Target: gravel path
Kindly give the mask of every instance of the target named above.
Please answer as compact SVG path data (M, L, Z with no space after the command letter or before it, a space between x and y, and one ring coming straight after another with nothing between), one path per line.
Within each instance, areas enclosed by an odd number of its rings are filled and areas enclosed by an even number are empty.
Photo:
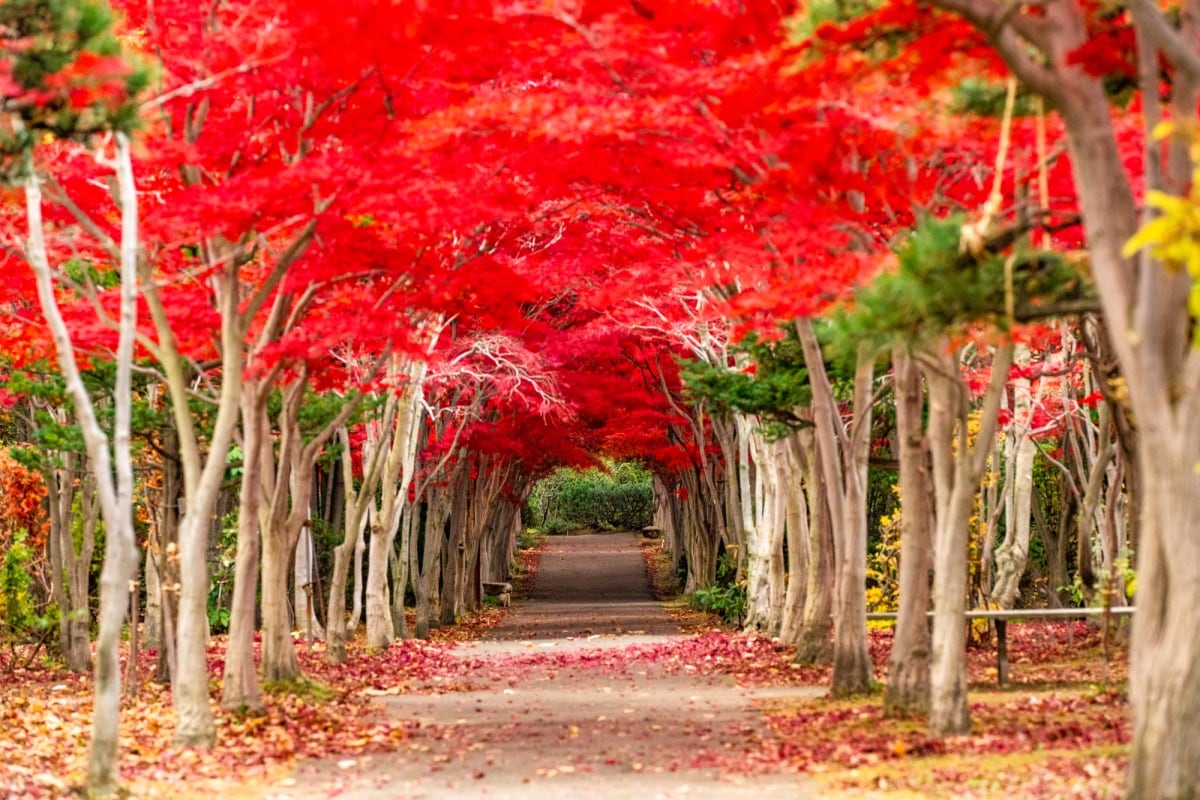
M820 689L746 690L726 678L668 673L657 665L644 663L622 671L596 666L620 657L617 649L681 636L671 619L651 597L636 537L630 533L552 538L542 556L535 587L526 601L483 641L457 646L456 655L504 662L543 652L563 658L535 659L537 667L523 666L504 689L392 696L381 701L387 713L414 720L419 726L400 752L340 762L324 761L302 763L287 786L269 797L291 800L333 796L357 800L469 798L652 800L657 798L768 799L802 800L812 792L806 779L795 775L733 775L719 765L756 751L765 732L754 704L822 693Z

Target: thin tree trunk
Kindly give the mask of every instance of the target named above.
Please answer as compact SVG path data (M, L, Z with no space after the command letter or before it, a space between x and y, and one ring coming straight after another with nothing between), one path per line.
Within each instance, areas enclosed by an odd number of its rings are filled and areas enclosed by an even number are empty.
M424 543L423 552L419 553L415 541L411 544L410 567L416 598L416 615L414 636L419 639L428 639L432 617L432 584L437 581L443 543L446 537L444 528L449 511L449 499L445 497L445 490L438 490L430 492L426 514L423 539Z
M261 713L264 707L254 656L254 638L256 623L260 545L261 540L259 524L262 486L262 453L268 432L264 393L251 389L244 393L242 405L243 457L235 564L235 576L231 602L230 622L224 670L221 706L225 709Z
M393 544L402 529L404 533L400 538L400 547L397 553L394 543L389 553L391 571L392 591L391 613L393 628L398 638L405 639L411 638L405 614L405 599L409 578L409 569L408 548L410 540L407 528L410 513L405 513L396 519L397 530L392 533ZM409 510L406 503L406 512Z
M318 639L325 639L326 635L316 613L316 599L319 583L311 518L301 528L293 559L293 604L298 628L303 631L308 643Z
M957 359L943 356L925 371L929 387L930 410L929 433L934 473L936 526L934 541L934 608L929 725L932 736L968 734L971 726L967 694L964 617L967 591L967 547L973 502L984 470L1011 361L1012 345L1003 345L994 353L991 378L980 414L978 430L972 445L968 429L969 396Z
M888 679L884 699L885 715L894 719L928 713L930 693L930 656L931 644L927 614L930 598L930 571L932 567L932 535L934 523L931 502L932 489L929 471L929 450L922 424L924 393L920 371L911 356L898 349L893 355L895 381L897 437L899 441L901 532L898 617L888 668Z
M175 677L177 664L175 651L177 620L179 571L178 554L178 530L182 482L179 438L172 420L168 419L161 430L163 456L162 467L162 489L160 501L154 512L154 546L147 557L148 563L152 562L158 588L156 595L158 611L155 617L160 638L156 667L155 680L161 683L170 683Z
M836 698L870 691L873 678L873 669L867 644L865 591L867 522L866 517L866 494L873 371L873 357L865 346L860 347L856 362L851 432L844 432L818 341L809 319L796 321L796 329L801 342L813 392L812 402L818 464L824 476L831 515L834 521L834 663L831 691Z
M61 453L61 467L47 463L42 471L47 490L50 521L48 544L51 572L52 595L61 611L58 622L60 647L66 668L75 672L85 672L92 669L90 631L91 613L88 602L90 569L94 550L95 532L100 510L93 480L87 475L76 478L77 461L82 457L74 453ZM81 497L83 515L80 547L76 549L73 533L73 505L77 497Z
M813 514L809 540L808 571L801 635L797 644L796 662L813 665L829 663L832 659L833 601L834 586L833 577L834 542L824 475L816 470L814 448L810 447L810 464L807 471L815 484L809 505Z
M352 552L355 566L354 603L351 618L356 626L362 610L362 555L365 544L364 529L374 508L374 495L383 471L383 455L389 450L398 400L395 394L389 396L381 421L368 426L368 443L363 450L363 475L361 487L355 489L353 480L345 480L343 486L345 510L343 540L334 550L334 563L330 583L326 624L327 638L326 661L335 664L344 662L346 658L345 644L349 625L345 613L345 599L349 565ZM349 432L344 428L338 433L342 443L342 472L349 477L353 474Z
M110 456L110 440L101 427L80 372L68 328L57 303L52 272L44 238L41 189L31 150L25 152L25 189L28 232L26 256L35 275L40 305L53 339L58 360L86 446L97 489L106 532L105 556L100 579L100 608L96 652L94 703L87 775L88 790L95 796L112 796L118 789L118 734L121 682L119 663L120 635L128 605L130 582L136 573L137 551L133 520L133 470L130 449L133 354L137 323L138 208L128 138L118 132L115 167L121 225L119 335L113 392L115 411Z
M369 525L369 520L365 519L360 524L353 553L353 565L352 604L347 625L348 631L355 632L364 621L365 578L364 569L367 537L366 532L367 528L362 526Z
M996 569L991 589L991 600L999 608L1013 608L1019 594L1020 581L1024 575L1029 554L1033 495L1033 465L1037 447L1033 439L1032 416L1039 398L1033 396L1030 379L1026 377L1019 377L1013 380L1013 419L1008 436L1008 459L1012 464L1011 478L1005 483L1005 538L993 554ZM1020 345L1016 350L1018 363L1024 365L1030 363L1028 346Z
M788 571L784 610L780 633L780 641L784 644L795 644L799 641L803 628L803 616L810 569L810 541L813 536L809 523L805 491L802 482L803 455L801 451L800 433L792 433L785 441L786 447L782 455L786 467L780 478L785 501L784 522L786 530Z

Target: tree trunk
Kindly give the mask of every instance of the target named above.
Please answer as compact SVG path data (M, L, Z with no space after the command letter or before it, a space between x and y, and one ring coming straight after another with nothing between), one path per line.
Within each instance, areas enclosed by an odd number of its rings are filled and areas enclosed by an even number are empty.
M442 626L455 625L457 613L456 602L459 590L459 582L463 579L461 574L464 568L466 545L464 534L464 524L465 508L462 499L462 488L454 492L454 499L449 518L449 534L441 557L441 585L434 585L437 589L435 598L438 606L438 623Z
M1033 492L1033 464L1037 450L1032 431L1032 415L1039 399L1034 397L1028 376L1013 379L1013 420L1008 435L1008 458L1012 463L1011 478L1005 483L1005 535L1003 543L992 553L996 569L991 588L991 601L999 608L1012 609L1019 595L1020 582L1024 574L1029 554ZM1018 364L1029 365L1029 351L1026 345L1016 347Z
M873 669L867 644L865 591L867 522L866 515L866 486L869 455L873 369L873 354L864 346L860 346L856 361L851 429L849 433L844 430L816 336L810 319L796 321L796 329L802 345L812 387L812 400L817 462L823 475L831 516L834 521L834 600L833 617L834 639L832 691L835 698L865 693L871 689Z
M799 641L803 628L803 614L810 571L810 541L813 536L809 523L805 491L802 480L802 469L803 459L800 433L792 433L784 442L786 446L782 455L786 467L780 478L784 501L784 521L787 545L787 587L784 602L784 611L779 636L782 644L795 644Z
M834 545L832 527L823 475L816 470L814 448L810 448L808 473L815 484L809 505L813 512L808 559L809 566L805 594L805 604L801 626L801 634L797 643L796 662L803 664L815 665L830 663L832 656L833 567Z
M159 638L155 677L159 683L170 683L174 678L177 663L175 654L177 621L179 573L178 554L178 532L182 483L179 439L173 421L169 418L160 429L163 455L161 496L153 514L153 545L147 555L147 574L153 574L157 582L156 600L157 612L151 617L151 601L148 600L148 619L151 629L157 628ZM149 578L147 584L148 596L152 590Z
M409 582L409 565L408 550L411 540L408 529L412 509L406 504L405 512L397 520L398 530L392 534L393 545L389 553L392 586L391 611L392 623L395 634L398 638L405 639L411 638L405 611L405 602L407 589ZM399 553L397 552L394 543L398 535L400 539ZM402 535L399 530L405 531Z
M360 526L370 523L364 520L360 525L353 551L353 564L352 605L347 623L348 630L352 632L357 631L359 625L364 623L364 601L365 595L364 568L367 538L365 534L366 529Z
M1133 740L1127 789L1129 798L1196 798L1200 771L1200 738L1194 734L1200 727L1200 660L1195 657L1197 634L1200 629L1200 482L1192 468L1196 458L1196 447L1142 426L1139 433L1153 456L1143 453L1142 473L1145 477L1144 521L1139 549L1137 611L1133 624L1130 673L1130 701L1134 711Z
M311 642L318 639L325 639L326 635L316 613L316 597L319 590L319 582L314 541L312 533L312 524L309 522L302 526L295 550L293 562L294 611L298 629L304 632L307 641Z
M1110 432L1111 413L1109 404L1105 403L1100 409L1097 431L1098 443L1087 476L1087 480L1076 521L1077 556L1076 565L1081 587L1085 595L1085 599L1090 602L1097 583L1093 544L1105 524L1100 504L1103 494L1103 483L1110 463L1114 455L1113 441Z
M781 510L783 465L774 445L763 442L760 437L755 437L752 448L758 473L763 476L764 490L760 505L753 506L755 513L752 519L742 520L746 549L746 618L743 628L772 635L778 634L781 623L782 608L772 605L772 592L773 568L777 563L773 557L777 551L782 559L783 518ZM752 506L748 499L742 506ZM746 480L745 491L750 489Z
M712 584L715 580L717 559L717 545L720 540L712 513L715 508L707 491L708 484L703 474L707 467L694 466L683 470L680 476L686 496L680 498L680 541L682 553L687 565L687 576L682 590L687 594L693 593L698 589Z
M389 553L391 549L390 530L383 529L383 520L377 517L371 524L369 545L366 593L366 626L368 647L372 649L384 649L394 640L395 636L387 591L388 587Z
M992 362L992 375L979 416L979 427L972 444L968 428L969 394L956 356L942 356L925 372L929 387L929 436L932 453L935 494L934 578L933 593L934 611L929 726L932 736L965 735L971 728L967 691L964 618L967 589L967 549L973 501L982 478L1011 361L1012 345L998 347Z
M344 663L347 657L346 644L348 624L345 608L345 600L351 553L357 554L361 538L361 521L351 520L352 516L348 511L343 542L334 548L333 570L331 576L327 612L326 626L327 639L325 660L332 664ZM356 604L361 587L361 570L354 586Z
M920 371L910 355L897 349L893 355L896 403L896 420L900 467L901 547L899 577L899 606L895 635L889 660L887 684L884 699L885 717L900 718L926 714L929 708L930 690L930 654L931 644L927 614L930 598L930 571L932 567L932 538L933 524L928 443L925 438L922 421L924 395Z
M144 578L146 590L145 612L143 623L143 638L144 646L151 649L162 650L165 639L163 628L162 584L157 565L157 558L151 551L154 546L153 539L148 544L144 567Z
M31 149L24 153L26 211L28 226L26 257L35 275L39 302L51 335L66 388L75 405L75 414L86 446L105 524L106 548L100 579L100 607L94 678L94 699L87 773L88 792L98 797L115 794L118 787L118 735L121 682L119 663L120 636L129 599L129 585L136 573L138 555L133 520L133 470L130 450L132 367L137 320L138 205L127 136L117 133L115 169L121 229L119 252L120 278L119 334L113 390L115 410L111 443L96 417L95 408L81 376L69 330L59 308L44 236L41 188Z
M86 672L92 669L90 631L89 582L96 527L100 512L99 501L92 479L86 474L77 478L76 473L81 456L75 453L65 452L59 454L60 466L45 461L41 471L47 491L50 525L48 540L52 595L60 610L58 622L60 648L66 669L76 672ZM73 526L76 518L73 507L77 497L81 498L82 514L82 533L79 550L75 546ZM62 417L61 422L66 423L66 416L58 408L49 412Z
M433 584L437 581L443 543L446 537L445 525L449 510L449 501L442 488L429 492L423 535L423 552L418 549L415 539L410 543L410 572L413 582L416 605L414 636L419 639L428 639L431 624Z
M936 505L936 523L934 540L933 623L929 729L933 736L968 734L971 726L967 694L964 617L967 587L967 545L974 486L969 493L963 473L955 468L953 453L956 441L959 449L966 450L966 401L963 388L952 374L937 374L929 371L929 432L935 475ZM957 362L945 359L940 368L958 370Z
M866 608L866 562L868 527L867 514L867 486L870 438L873 371L873 354L860 347L855 376L852 429L842 446L843 507L840 523L835 529L834 553L836 558L834 620L834 663L831 692L836 697L857 695L872 691L873 667L867 641Z
M288 599L287 584L294 550L286 531L264 531L262 576L263 658L262 668L264 681L277 681L286 682L298 680L302 675L292 636L292 617Z
M261 539L259 518L262 488L262 455L268 434L265 401L266 395L249 387L242 397L243 458L235 565L235 576L231 602L229 631L224 669L221 705L228 710L260 713L265 709L254 658L254 635L256 628L260 543Z

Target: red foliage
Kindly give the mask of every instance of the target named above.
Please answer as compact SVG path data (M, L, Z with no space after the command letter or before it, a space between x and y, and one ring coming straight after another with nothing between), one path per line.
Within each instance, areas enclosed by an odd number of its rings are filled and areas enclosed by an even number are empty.
M45 506L46 488L42 475L25 467L17 462L6 452L0 451L0 546L10 543L15 532L24 531L27 535L27 543L35 553L39 553L46 547L46 538L49 531L49 517Z

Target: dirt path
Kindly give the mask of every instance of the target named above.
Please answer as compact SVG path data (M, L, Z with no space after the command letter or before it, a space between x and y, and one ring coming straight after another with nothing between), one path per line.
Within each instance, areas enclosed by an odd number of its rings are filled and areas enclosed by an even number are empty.
M679 629L652 595L646 576L644 563L637 537L631 533L552 537L541 557L536 582L527 600L499 626L493 629L488 638L494 640L534 640L613 635L680 634Z
M552 538L543 556L531 597L484 641L457 646L455 655L485 664L492 675L512 664L505 684L439 694L403 694L381 700L387 712L419 724L405 748L396 753L340 762L326 761L302 764L286 787L271 795L279 800L336 796L358 800L393 798L479 798L651 800L655 798L806 798L808 782L795 775L736 776L721 767L757 750L764 735L757 703L821 693L815 689L751 690L737 688L731 679L672 673L653 662L623 660L622 648L651 645L682 635L650 594L636 537L632 533Z

